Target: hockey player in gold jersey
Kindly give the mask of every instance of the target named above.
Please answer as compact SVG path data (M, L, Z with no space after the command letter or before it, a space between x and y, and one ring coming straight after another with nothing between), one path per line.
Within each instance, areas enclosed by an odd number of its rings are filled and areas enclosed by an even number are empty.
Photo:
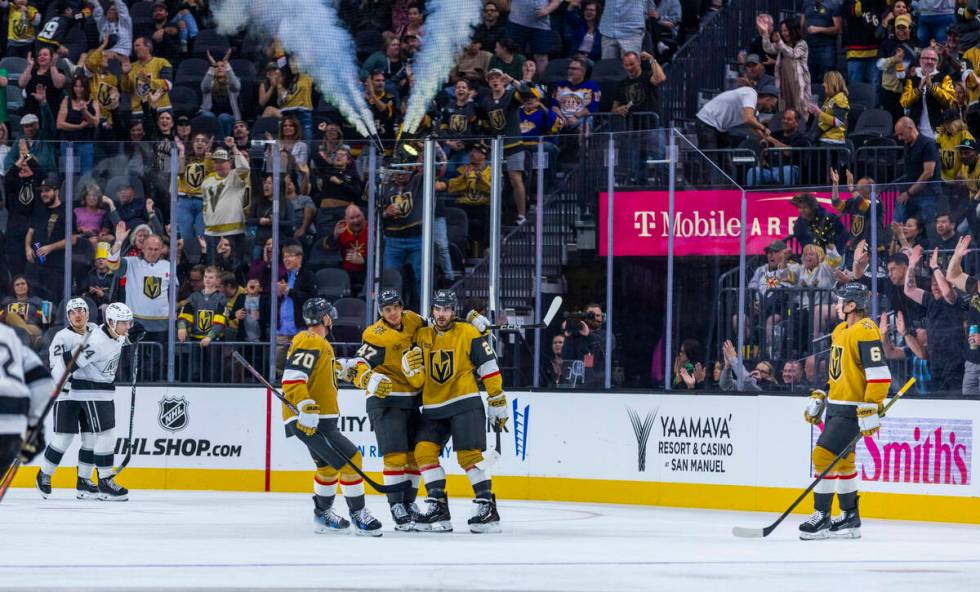
M885 358L878 327L867 315L870 298L868 288L858 283L849 283L838 290L837 312L842 321L833 331L829 367L829 385L827 390L814 390L811 395L803 417L810 423L818 426L826 410L823 430L812 453L814 476L820 475L859 433L870 437L880 429L879 411L891 385L891 376ZM830 537L859 538L861 522L858 510L856 454L852 449L814 489L814 514L800 526L800 538L805 540L822 539ZM835 488L842 514L831 520L830 513Z
M352 442L340 432L337 425L339 414L337 395L337 379L348 375L348 364L335 358L333 348L326 338L336 313L332 305L322 298L313 298L303 303L302 314L308 328L294 336L287 354L287 360L282 379L284 395L299 411L298 415L284 405L283 412L287 436L295 436L307 446L317 468L314 478L314 523L316 533L346 532L351 523L333 512L332 508L339 480L356 535L381 536L381 523L365 508L363 480L347 463L362 467L361 454ZM368 371L363 378L372 384L376 393L386 394L392 383L385 377Z
M422 389L422 412L415 453L427 490L426 508L415 517L416 529L426 531L452 531L446 491L446 475L439 463L440 452L451 436L459 465L465 470L474 490L476 507L468 523L472 533L499 532L499 518L488 472L482 452L486 449L486 428L488 415L498 428L504 427L508 418L507 403L495 355L487 337L472 325L455 320L456 294L450 290L438 290L433 298L432 315L434 326L421 328L415 335L416 346L405 352L402 359L404 374L414 386ZM485 412L477 380L479 376L488 394L487 407Z
M385 485L396 485L409 480L408 489L387 493L390 506L395 530L406 531L412 529L413 506L419 485L420 473L415 460L414 451L420 415L419 409L421 389L411 384L404 374L401 362L403 353L412 347L417 331L425 325L425 320L416 313L404 310L402 299L397 290L386 288L378 295L378 311L381 318L363 331L362 344L357 353L354 385L364 388L368 386L363 377L372 370L389 378L392 383L391 391L386 398L367 392L366 408L384 461L383 476Z

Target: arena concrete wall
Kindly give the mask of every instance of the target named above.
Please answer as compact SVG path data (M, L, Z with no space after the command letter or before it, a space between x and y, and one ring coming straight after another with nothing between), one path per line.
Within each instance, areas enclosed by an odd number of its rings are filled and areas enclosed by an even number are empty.
M802 420L803 397L771 396L509 391L512 418L507 432L502 434L502 458L493 470L495 490L500 498L594 502L781 512L811 480L810 450L820 431ZM118 481L129 488L310 492L313 466L303 445L283 433L280 403L263 388L177 387L138 388L134 428L134 455ZM970 523L980 523L980 490L976 478L978 452L973 431L980 423L980 401L923 400L907 397L894 406L878 437L860 442L857 462L862 482L862 514L870 517ZM381 462L360 391L342 390L340 427L362 451L366 471L380 482ZM117 389L117 464L125 451L129 417L130 389ZM450 475L449 495L469 497L472 490L455 461L451 441L443 453L443 463ZM77 441L54 477L54 487L74 487ZM27 467L16 477L15 486L32 487L35 471ZM488 446L494 445L494 435L488 431ZM810 513L808 501L798 511Z

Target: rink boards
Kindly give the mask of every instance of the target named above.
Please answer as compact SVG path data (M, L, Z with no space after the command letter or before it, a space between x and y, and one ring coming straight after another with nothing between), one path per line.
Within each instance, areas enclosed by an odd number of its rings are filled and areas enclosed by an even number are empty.
M567 392L510 392L511 430L502 435L502 458L493 470L495 490L500 498L638 504L741 510L782 511L811 480L810 450L820 431L802 421L802 397ZM139 388L134 423L133 458L118 480L130 488L305 492L311 490L312 464L303 445L284 436L279 403L263 389L209 387ZM861 481L863 515L900 519L980 523L980 487L976 482L974 427L980 424L980 401L916 400L910 397L899 402L883 422L882 434L859 445L857 461ZM342 390L340 427L361 450L367 471L380 482L381 461L360 391ZM117 464L123 458L129 421L129 389L117 389ZM451 441L443 454L443 465L450 474L449 495L470 495L469 485L456 463ZM68 452L54 480L55 487L73 487L77 442ZM14 485L32 486L34 470L23 470ZM488 431L488 445L493 447L494 435Z

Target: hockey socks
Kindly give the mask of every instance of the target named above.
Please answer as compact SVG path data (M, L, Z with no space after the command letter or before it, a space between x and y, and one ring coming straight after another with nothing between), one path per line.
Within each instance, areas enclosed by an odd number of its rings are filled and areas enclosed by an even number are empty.
M396 486L409 480L405 470L401 468L393 468L385 466L383 472L383 483L387 486ZM403 503L405 496L405 491L399 488L398 490L386 492L386 496L389 504L394 504Z
M487 471L480 469L474 465L466 468L466 474L473 488L474 492L476 498L490 499L491 495L491 479Z
M49 476L53 475L57 467L61 462L65 452L70 445L74 437L74 434L66 433L55 433L51 441L45 449L40 462L42 472Z
M438 464L434 464L421 467L421 475L424 479L429 498L444 498L446 495L445 491L446 485L446 474L443 468Z

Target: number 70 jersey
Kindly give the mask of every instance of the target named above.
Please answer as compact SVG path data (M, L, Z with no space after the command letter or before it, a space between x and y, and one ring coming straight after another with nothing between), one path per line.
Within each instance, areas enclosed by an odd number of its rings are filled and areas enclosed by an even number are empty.
M336 418L340 415L337 397L337 383L334 350L327 340L313 332L306 330L294 335L287 356L286 363L282 379L282 384L285 397L295 405L306 399L312 399L319 406L319 418ZM283 417L285 424L296 420L296 415L284 404L283 409Z

